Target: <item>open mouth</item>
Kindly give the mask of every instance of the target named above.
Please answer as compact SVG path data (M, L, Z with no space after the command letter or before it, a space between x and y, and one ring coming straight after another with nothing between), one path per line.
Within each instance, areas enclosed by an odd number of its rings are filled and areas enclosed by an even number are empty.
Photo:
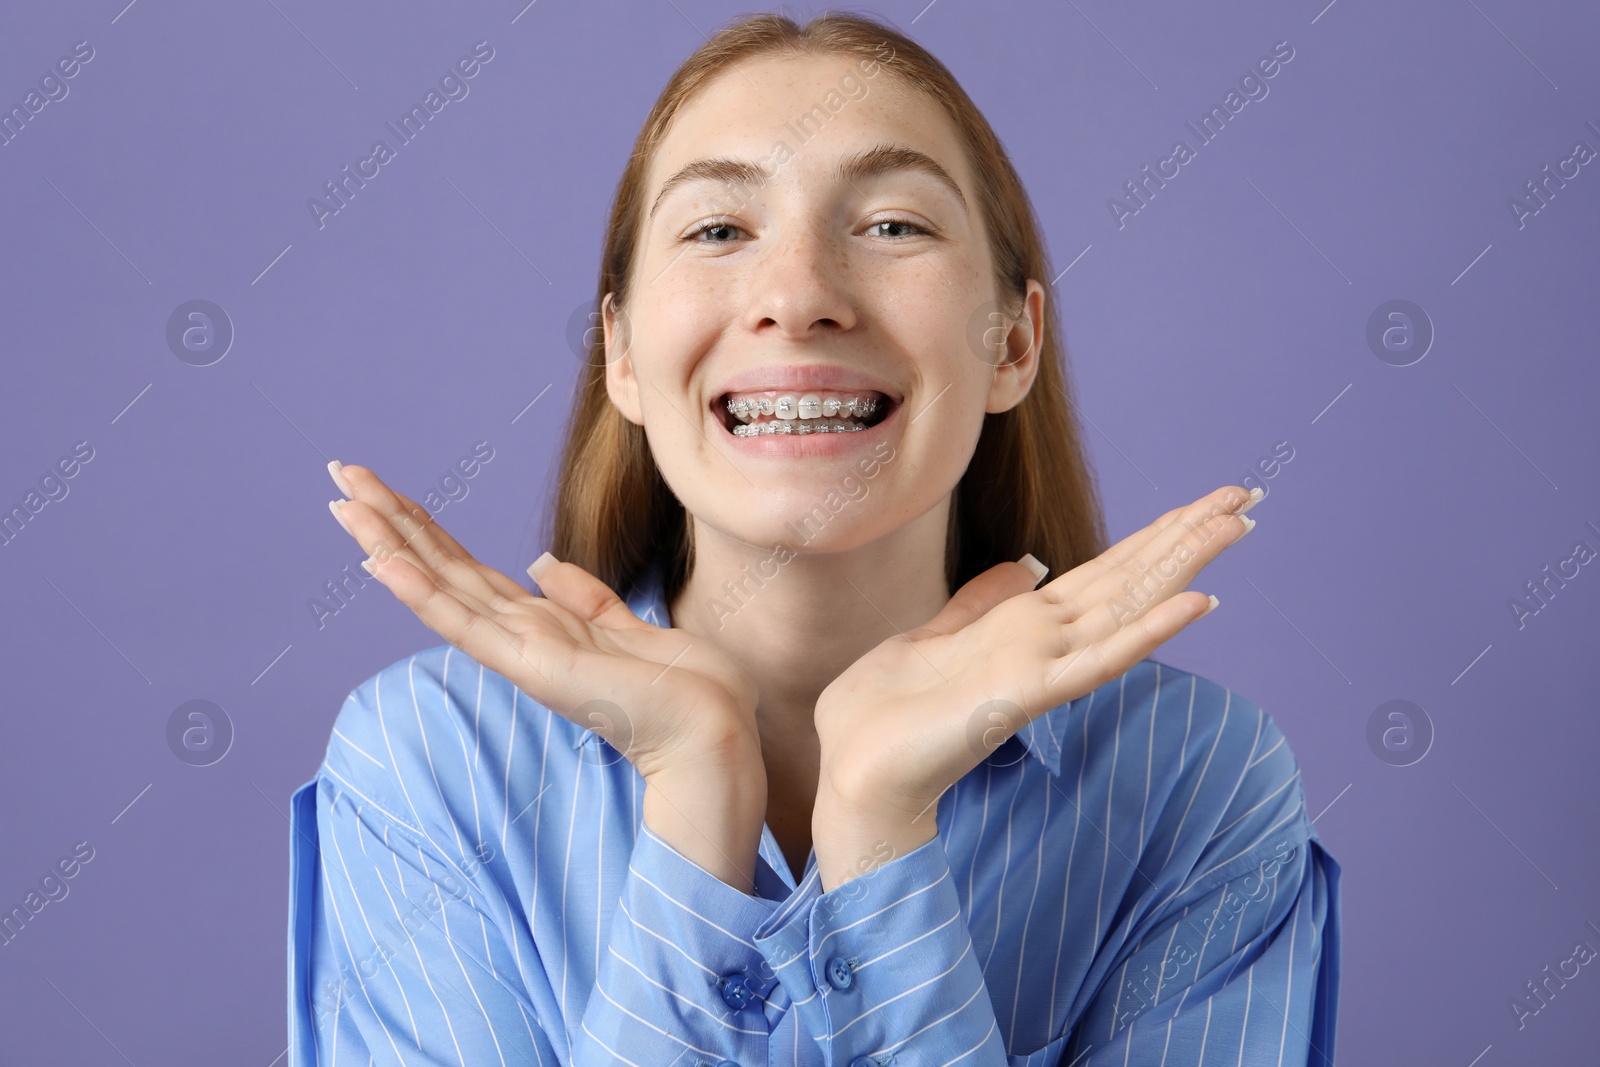
M728 432L739 437L825 433L857 433L887 420L897 403L885 394L869 390L837 392L824 390L800 392L770 390L723 394L713 404Z

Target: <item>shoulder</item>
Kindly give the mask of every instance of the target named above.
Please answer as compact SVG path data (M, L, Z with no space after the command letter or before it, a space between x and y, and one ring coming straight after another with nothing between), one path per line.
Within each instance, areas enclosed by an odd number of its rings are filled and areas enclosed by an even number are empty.
M547 745L560 755L570 755L581 733L576 726L526 697L508 680L452 646L441 645L411 654L377 671L348 693L333 724L319 777L336 791L350 794L358 804L376 809L399 827L431 836L434 830L473 823L513 779L526 782L530 751L537 774L539 750Z
M1075 759L1086 782L1103 787L1107 803L1121 806L1105 814L1122 829L1147 875L1159 871L1166 884L1215 885L1260 863L1264 856L1284 858L1316 835L1307 817L1298 760L1280 727L1264 709L1239 693L1202 676L1147 657L1125 674L1069 705L1063 732L1062 775L1073 775ZM1137 816L1137 831L1126 829Z

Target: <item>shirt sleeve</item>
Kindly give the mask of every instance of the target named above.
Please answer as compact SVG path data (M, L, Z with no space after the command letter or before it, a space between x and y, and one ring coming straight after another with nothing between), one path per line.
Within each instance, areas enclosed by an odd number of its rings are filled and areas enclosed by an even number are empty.
M937 836L917 848L824 893L814 863L791 897L759 927L754 940L791 997L802 1022L831 1067L875 1067L893 1060L903 1067L935 1067L954 1062L966 1067L1040 1067L1055 1063L1066 1041L1061 1039L1028 1056L1008 1056L955 887L941 837Z
M754 896L727 884L680 853L641 822L593 994L586 1008L575 1050L575 1064L619 1063L687 1067L700 1063L766 1064L772 1020L766 1016L765 998L776 982L751 936L791 891L765 860L757 856Z
M536 1010L519 979L518 961L493 916L495 887L471 860L450 862L434 844L321 779L315 793L314 862L297 862L294 928L305 927L311 914L321 915L320 933L303 935L306 979L298 993L307 1040L291 1040L296 1067L368 1057L377 1065L509 1065L562 1063L568 1035L539 1027ZM571 1036L571 1067L609 1067L628 1062L650 1065L765 1064L770 1027L763 997L776 983L750 936L790 890L766 861L757 857L756 895L745 894L690 861L641 823L594 988ZM297 860L309 850L297 841Z
M1339 957L1338 896L1339 867L1314 836L1296 844L1284 841L1243 858L1221 881L1200 887L1153 916L1075 1025L1064 1063L1087 1054L1086 1063L1261 1063L1320 1067L1333 1063Z
M295 1067L360 1061L384 1067L558 1064L551 1033L541 1028L518 975L517 962L471 873L473 861L450 863L430 844L368 805L360 805L319 777L310 792L297 793L291 824L296 838L292 898L293 954L290 1063Z
M913 851L824 894L814 867L790 898L759 927L754 939L791 995L803 1023L833 1067L873 1067L890 1061L932 1067L954 1061L979 1067L1057 1067L1070 1063L1240 1062L1319 1065L1332 1063L1339 950L1337 916L1338 866L1313 837L1292 848L1281 843L1242 858L1211 883L1188 892L1153 919L1072 1029L1030 1054L1006 1054L939 836Z

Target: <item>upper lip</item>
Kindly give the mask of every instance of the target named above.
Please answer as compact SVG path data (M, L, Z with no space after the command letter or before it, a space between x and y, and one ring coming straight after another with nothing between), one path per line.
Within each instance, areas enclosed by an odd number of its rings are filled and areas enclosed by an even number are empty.
M733 393L768 391L789 391L876 392L888 397L891 403L898 403L901 398L888 384L856 368L822 364L771 365L740 372L722 383L719 399Z

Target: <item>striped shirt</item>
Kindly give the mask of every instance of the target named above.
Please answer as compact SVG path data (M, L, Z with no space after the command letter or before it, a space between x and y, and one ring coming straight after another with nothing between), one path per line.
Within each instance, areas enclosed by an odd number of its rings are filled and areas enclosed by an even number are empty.
M642 823L643 778L600 736L544 708L449 644L394 662L347 696L317 774L292 795L289 967L290 1067L379 1065L715 1067L980 1067L1333 1063L1339 965L1339 870L1307 818L1298 765L1276 724L1262 710L1220 685L1148 658L1117 679L1036 719L956 783L939 801L934 839L824 893L813 853L797 885L769 826L763 826L753 895L739 891L688 860ZM624 597L647 622L669 625L657 570Z

